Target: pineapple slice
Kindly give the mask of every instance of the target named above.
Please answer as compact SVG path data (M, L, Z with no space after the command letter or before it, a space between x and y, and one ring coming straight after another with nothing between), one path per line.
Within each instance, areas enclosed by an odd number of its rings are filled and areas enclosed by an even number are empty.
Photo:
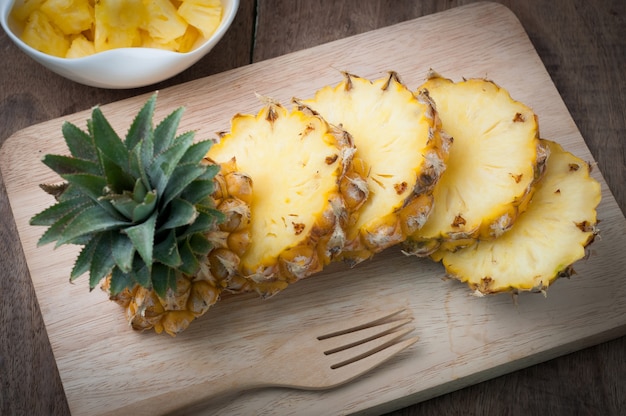
M499 236L512 226L519 213L523 211L531 198L534 186L544 170L546 152L538 138L538 125L535 114L529 107L512 99L508 92L492 82L481 79L471 79L456 83L432 73L420 89L428 91L435 104L442 121L442 129L453 137L454 144L451 148L446 170L434 191L434 208L426 224L409 238L405 245L405 252L425 257L440 248L454 249L461 246L470 244L477 239L488 240Z
M369 198L360 210L358 220L348 228L348 241L341 257L352 264L358 263L391 246L402 242L425 223L432 206L432 190L444 170L450 142L448 137L441 134L439 119L427 94L421 93L415 95L400 82L396 73L391 72L388 77L372 81L345 73L345 79L335 87L326 87L318 91L313 99L298 101L300 105L307 106L333 124L342 126L353 136L357 149L356 157L360 158L369 166L367 178Z
M600 184L590 176L589 166L556 143L545 140L550 153L544 178L538 184L532 200L525 212L520 215L511 229L496 239L489 241L479 241L468 247L456 251L438 250L432 257L443 262L448 274L468 284L478 295L506 291L544 291L556 278L572 275L572 264L585 256L585 247L592 242L596 234L596 208L601 198Z
M256 115L238 114L233 118L231 132L222 135L206 156L220 164L235 159L238 166L252 178L254 190L250 206L252 219L250 245L241 258L240 270L245 279L236 289L241 291L254 290L265 297L284 289L287 285L321 270L343 247L345 240L345 227L366 197L363 191L364 181L352 163L355 149L350 136L340 129L331 127L320 117L304 110L295 109L290 112L278 103L269 100Z

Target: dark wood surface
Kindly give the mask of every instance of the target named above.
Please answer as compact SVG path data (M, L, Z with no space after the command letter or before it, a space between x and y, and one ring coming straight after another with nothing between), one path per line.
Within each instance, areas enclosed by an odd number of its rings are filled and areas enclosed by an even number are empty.
M181 83L355 34L466 4L471 1L439 0L410 1L328 0L303 1L283 0L242 0L235 23L214 51L187 71L160 84L133 90L107 90L82 86L55 75L23 55L0 29L0 144L15 132L30 125L142 93ZM499 1L514 12L522 23L587 143L622 211L626 210L626 3L622 0L527 0L523 1ZM392 415L626 415L626 336L395 411ZM0 415L67 415L69 411L17 234L4 184L0 183Z

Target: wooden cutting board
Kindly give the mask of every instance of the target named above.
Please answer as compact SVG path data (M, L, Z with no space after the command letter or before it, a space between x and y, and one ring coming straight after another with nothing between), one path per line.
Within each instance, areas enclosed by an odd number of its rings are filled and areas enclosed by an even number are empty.
M442 279L444 272L440 265L403 255L393 248L351 270L339 264L316 276L298 283L272 299L261 300L249 294L223 300L179 337L132 332L127 326L120 307L108 301L101 291L89 292L86 277L71 285L67 281L77 250L71 247L35 247L43 228L28 226L29 218L53 202L36 185L58 180L39 160L44 153L65 153L60 127L65 119L84 127L89 111L31 126L9 138L1 150L1 168L43 317L72 414L80 415L124 414L125 407L140 403L145 414L151 415L181 408L200 397L185 397L185 387L213 379L263 358L264 352L300 327L343 317L359 318L373 311L407 305L416 319L419 342L378 369L345 386L320 393L276 388L257 390L208 401L201 407L208 414L311 414L380 413L441 394L579 349L626 334L626 291L624 282L626 235L626 221L597 169L592 174L602 183L603 199L597 212L601 221L601 235L591 247L590 257L576 264L576 276L557 282L546 295L524 294L515 303L508 294L477 299L463 283ZM455 80L465 77L488 77L509 90L513 97L531 106L539 116L542 136L559 142L568 150L593 163L592 156L520 23L506 7L490 3L479 3L425 17L298 52L163 90L159 94L157 120L179 106L187 107L181 128L197 130L197 139L214 137L214 132L228 129L231 116L238 112L256 112L261 107L254 93L270 96L287 103L291 97L309 98L318 87L340 82L342 69L372 79L383 77L389 69L397 71L408 86L416 89L430 67ZM133 116L146 99L146 95L103 106L103 110L119 133L124 134ZM171 392L178 393L164 405L154 399Z

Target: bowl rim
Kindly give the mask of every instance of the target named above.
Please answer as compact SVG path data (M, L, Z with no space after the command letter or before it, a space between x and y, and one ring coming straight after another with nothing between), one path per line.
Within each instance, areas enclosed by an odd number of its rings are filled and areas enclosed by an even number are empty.
M72 65L73 62L77 64L94 59L102 59L112 55L137 55L140 57L148 55L153 57L158 55L175 60L176 58L187 59L200 55L204 55L218 43L232 24L239 8L240 0L220 0L224 10L222 18L218 27L209 38L189 52L176 52L162 49L146 47L127 47L111 49L83 57L71 58L59 57L42 52L25 43L13 30L10 20L10 13L16 1L17 0L0 0L0 25L12 41L18 46L30 54L43 60L62 65Z

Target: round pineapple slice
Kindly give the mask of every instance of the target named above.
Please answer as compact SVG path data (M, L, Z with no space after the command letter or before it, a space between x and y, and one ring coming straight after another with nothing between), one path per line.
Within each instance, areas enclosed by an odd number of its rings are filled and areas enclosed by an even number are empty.
M544 291L558 277L569 276L572 272L572 264L585 256L585 247L593 241L596 234L596 208L601 198L600 184L589 175L589 166L556 143L546 140L550 153L544 178L538 184L532 200L525 212L521 214L511 229L496 239L489 241L478 241L472 245L453 252L440 250L431 256L436 260L442 260L448 274L468 284L478 295L506 291Z
M544 170L546 153L538 138L538 125L535 114L529 107L512 99L508 92L491 81L480 79L471 79L456 83L432 73L429 78L419 89L428 91L434 102L442 122L442 129L453 138L446 170L441 177L434 191L434 208L426 224L406 241L405 252L425 257L440 248L454 249L469 244L478 239L489 240L499 236L512 226L519 213L523 211L531 197L534 186Z
M365 184L352 162L355 150L351 137L342 130L331 126L319 116L299 109L289 111L279 104L269 100L257 115L238 114L233 118L230 132L222 135L206 155L219 164L234 159L240 169L250 175L254 189L251 200L251 235L249 247L241 256L240 271L245 281L240 281L237 290L255 290L263 296L269 296L284 288L290 283L320 271L343 248L345 241L345 228L367 195Z
M348 228L348 241L341 256L344 260L356 264L389 247L403 241L425 223L432 206L432 190L444 169L448 152L449 138L441 135L438 117L427 94L423 92L415 95L401 83L396 73L391 72L388 77L373 82L347 73L343 81L336 86L328 86L317 91L313 99L296 101L302 106L307 106L331 123L346 129L353 136L357 149L356 156L368 165L367 176L369 198L359 211L358 220Z

